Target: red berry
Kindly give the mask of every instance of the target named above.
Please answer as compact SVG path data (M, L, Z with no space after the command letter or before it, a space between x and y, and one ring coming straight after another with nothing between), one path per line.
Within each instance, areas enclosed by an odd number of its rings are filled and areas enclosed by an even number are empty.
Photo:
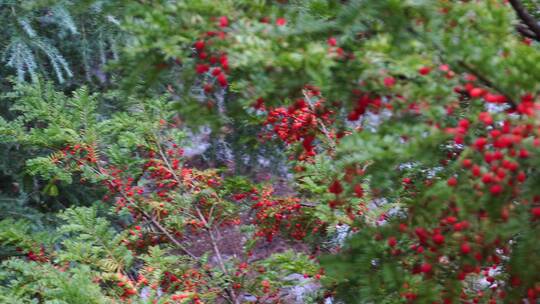
M218 81L220 85L224 87L227 86L228 82L226 77L225 74L222 73L217 76L217 81Z
M221 16L219 19L219 23L220 27L227 27L229 24L228 18L225 16Z
M332 193L336 195L338 195L343 192L343 188L338 180L334 180L332 184L330 185L328 189L330 193Z
M491 113L485 112L481 112L479 115L479 120L483 122L483 123L487 125L491 125L493 123L493 119L490 114Z
M385 86L390 88L390 87L394 86L396 81L395 80L393 77L385 77L383 81Z
M399 226L399 231L403 233L404 232L406 232L408 227L407 226L406 224L402 223L400 223Z
M522 171L520 171L517 176L517 180L520 182L524 182L526 179L526 174Z
M451 225L456 223L457 222L457 218L453 216L448 216L445 220L447 224Z
M471 248L469 244L465 242L461 244L460 249L461 253L465 255L470 253L471 252Z
M493 176L489 173L485 173L482 177L482 182L486 184L488 184L492 182L493 182Z
M201 74L205 73L209 71L209 66L205 64L198 64L196 67L196 72L199 74Z
M420 267L420 271L424 273L428 273L432 271L432 265L428 263L423 263Z
M473 88L473 89L469 91L469 93L472 98L476 98L480 97L485 94L484 90L480 88Z
M503 103L507 101L506 97L503 95L499 95L488 93L484 96L485 101L489 103Z
M332 37L328 38L327 42L329 46L333 46L332 47L337 45L337 40L335 39L337 38Z
M450 177L447 182L448 186L453 187L455 187L457 185L457 181L456 177Z
M466 119L462 119L458 122L458 126L466 130L469 128L470 124L470 122Z
M397 242L396 238L394 237L390 237L388 240L388 244L391 248L392 247L396 246Z
M477 138L474 144L477 150L482 151L487 143L487 139L483 137L478 137L480 138Z
M535 220L540 219L540 207L533 207L531 210L531 214L532 214Z
M194 47L199 51L203 50L205 46L205 42L200 40L194 43Z
M492 195L497 195L501 193L503 189L501 185L497 184L490 186L490 191Z
M481 170L479 166L477 165L473 165L472 170L471 168L472 173L475 177L479 177L481 173Z
M356 184L354 187L355 196L359 198L361 198L363 195L363 189L361 185L360 184Z
M347 120L348 119L350 121L356 121L360 118L361 114L361 113L355 110L355 111L352 112L348 114Z
M432 239L435 244L440 245L444 243L445 239L443 235L441 234L436 234L434 235L433 235Z
M212 73L210 73L214 76L217 76L222 73L221 69L219 67L215 67L212 71Z
M429 67L421 67L418 71L420 75L427 75L431 72L431 68Z

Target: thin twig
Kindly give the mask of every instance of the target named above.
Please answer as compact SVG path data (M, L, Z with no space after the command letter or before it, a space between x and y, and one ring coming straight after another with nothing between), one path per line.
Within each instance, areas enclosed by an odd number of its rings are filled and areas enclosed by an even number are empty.
M210 238L211 244L219 266L221 270L226 276L230 277L229 273L225 266L221 252L211 226L208 223L208 222L198 207L196 207L197 214L199 215L200 219L203 223L208 234ZM232 289L226 288L226 291L234 302L235 303L239 303L236 295Z
M203 223L209 235L214 253L218 261L219 266L221 270L226 276L230 277L229 273L225 267L221 253L218 246L214 235L208 222L198 207L195 207L197 212L200 219ZM182 181L175 172L174 167L173 169L165 154L162 150L159 141L159 137L157 137L158 141L157 143L160 156L170 172L171 172L179 187L182 185ZM225 291L230 299L231 302L235 303L239 303L238 298L233 290L227 287ZM211 276L211 272L207 272L210 276ZM179 246L179 245L175 242Z
M461 61L458 61L459 66L461 67L471 74L478 78L484 85L493 89L506 97L508 103L512 109L515 109L517 106L516 102L513 100L511 96L498 86L480 73L472 66L464 61L460 60Z
M304 89L303 94L309 106L311 111L314 115L317 123L318 124L321 131L325 136L328 144L331 151L332 152L334 151L336 147L336 143L332 137L326 126L322 120L316 117L314 105L306 90L305 91Z
M133 200L120 189L119 193L125 200L135 208L157 229L162 233L175 245L186 254L192 258L196 262L200 264L202 260L189 250L179 241L164 227L149 214L145 211ZM207 228L212 244L214 253L216 254L220 268L226 276L230 277L224 265L222 257L216 240L206 220L198 208L196 209L201 219ZM173 176L179 187L182 187L182 181L175 172L161 148L159 141L159 137L156 137L160 155L163 161ZM227 296L224 295L225 301L236 304L240 303L236 294L231 288L225 286L224 290ZM109 179L109 176L104 174L101 166L97 164L98 169L91 168L97 175L105 176L108 183L114 186ZM209 270L205 270L206 274L211 278L213 278L213 274Z
M506 102L510 105L511 109L515 109L517 107L517 103L512 99L511 95L506 92L501 88L479 72L475 67L462 60L458 60L456 63L448 62L453 68L460 68L464 70L478 78L485 86L489 87L494 90L498 93L505 96L507 100ZM435 42L431 41L431 44L438 53L436 54L441 62L447 62L444 57L448 56L442 47ZM424 37L414 29L409 27L407 30L412 34L424 41L425 41Z
M149 220L152 225L160 231L167 236L167 238L193 259L197 260L199 258L194 254L192 253L179 242L173 235L169 233L167 229L163 227L160 223L155 220L152 216L142 209L139 205L120 189L119 193L128 203L134 207L148 220ZM107 183L114 187L113 183L109 180L109 176L104 174L100 172L102 170L97 170L90 168L92 170L97 174L103 176L107 178ZM98 164L98 168L101 169L99 166Z

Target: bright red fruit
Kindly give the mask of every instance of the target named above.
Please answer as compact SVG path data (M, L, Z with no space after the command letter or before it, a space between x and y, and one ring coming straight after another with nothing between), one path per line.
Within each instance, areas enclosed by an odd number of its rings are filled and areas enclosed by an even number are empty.
M440 245L444 243L445 239L443 235L441 234L436 234L434 235L433 235L432 239L435 244Z
M484 96L485 101L491 103L503 103L507 101L507 98L503 95L499 95L488 93Z
M461 253L465 255L470 253L471 252L471 248L469 244L465 242L461 244L460 249Z
M476 177L479 177L481 174L481 168L477 165L473 165L471 170L473 175Z
M221 16L219 19L219 26L222 27L227 27L229 24L228 18L225 16Z
M465 130L469 129L470 123L467 119L462 119L458 122L458 126L464 129Z
M395 78L391 77L385 77L383 81L385 86L390 88L390 87L394 86L396 82Z
M493 119L490 114L491 113L485 112L481 112L479 115L479 120L483 122L483 123L487 125L491 125L493 123Z
M363 189L361 185L360 184L356 184L354 187L355 196L359 198L361 198L363 195Z
M474 144L477 150L482 151L487 143L487 139L483 137L478 137L480 138L477 138Z
M479 88L473 88L469 93L472 98L476 98L480 97L485 94L485 91L483 89Z
M217 76L217 81L218 81L220 85L224 87L228 85L228 82L226 77L225 74L222 73Z
M519 157L522 158L527 158L529 157L529 153L528 150L524 149L521 149L519 152Z
M217 76L222 73L221 69L219 67L215 67L212 71L212 75L215 76Z
M388 244L391 248L392 247L396 246L397 242L396 238L394 237L390 237L388 240Z
M329 187L329 192L334 194L337 195L338 195L343 192L343 188L341 184L338 180L334 180L334 181Z
M357 111L352 111L354 112L349 113L347 119L350 121L356 121L360 118L361 114Z
M198 64L196 67L196 72L199 74L203 74L209 71L209 66L205 64Z
M517 176L517 180L520 182L524 182L526 179L526 174L522 171L520 171Z
M531 210L531 214L532 214L535 220L538 219L540 219L540 207L533 207Z
M194 43L194 47L199 51L203 50L205 46L205 42L200 40Z
M490 191L492 195L497 195L501 193L503 189L501 185L497 184L490 186Z
M431 72L431 68L429 67L421 67L418 71L420 75L427 75Z
M456 177L450 177L447 182L448 185L452 187L455 187L457 185L457 181Z
M428 263L423 263L420 267L420 271L424 273L428 273L432 271L432 265Z
M333 47L337 45L337 41L336 38L332 37L329 37L327 41L328 45Z
M485 173L482 177L482 181L484 184L488 184L492 182L493 181L493 177L492 174L488 173Z

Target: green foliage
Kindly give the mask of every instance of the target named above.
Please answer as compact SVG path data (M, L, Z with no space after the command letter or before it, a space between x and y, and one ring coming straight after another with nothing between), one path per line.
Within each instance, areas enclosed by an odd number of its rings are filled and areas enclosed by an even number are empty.
M540 272L537 257L539 175L538 96L540 89L540 36L523 16L540 19L540 10L535 1L352 0L348 1L310 0L276 1L255 0L135 1L30 1L0 2L2 52L0 118L0 303L161 303L240 302L252 294L261 302L277 301L283 290L296 282L286 280L286 276L304 274L312 281L322 278L322 289L313 296L331 295L344 303L429 303L449 301L535 302ZM321 256L320 262L293 250L261 256L258 238L264 236ZM239 238L232 255L219 250L228 240L224 233ZM182 157L181 148L199 148L201 155ZM276 187L254 183L269 174ZM478 283L484 278L495 282L490 288ZM279 235L296 238L297 243L285 242ZM522 3L525 11L516 13L515 3ZM198 139L196 130L210 129Z
M1 301L7 303L33 303L38 303L38 301L45 303L56 303L60 304L75 303L90 303L101 304L113 302L102 294L99 285L92 281L92 273L88 266L76 267L63 271L49 264L42 264L34 262L28 262L17 259L12 259L2 263L2 270L0 273L0 281L5 282L0 288L2 292L0 296Z
M361 299L367 303L371 302L382 303L395 303L404 282L408 274L400 270L399 261L395 259L389 254L381 254L385 246L373 239L373 233L378 230L366 228L361 231L349 240L341 255L335 256L327 256L322 258L322 263L326 266L328 278L325 280L329 284L337 284L337 290L338 298L348 303L354 303L357 299Z
M61 263L66 262L70 263L75 262L88 265L97 270L114 273L123 271L131 266L132 257L130 252L121 242L125 235L118 234L111 229L110 225L105 219L97 217L97 212L96 208L81 208L69 209L63 212L59 217L68 223L59 227L58 232L64 235L66 239L61 243L64 248L58 255L58 261Z
M282 253L277 253L259 262L254 266L261 266L269 270L262 275L258 280L268 279L274 281L278 281L292 274L305 274L311 276L315 275L318 271L318 265L306 255L301 253L295 252L293 250L289 250ZM281 281L284 286L294 284L294 282L288 281Z
M1 35L7 42L2 49L2 60L9 69L0 71L4 77L14 71L19 82L30 79L34 82L38 81L39 75L50 77L54 76L59 83L65 83L67 79L85 80L89 82L96 80L100 82L105 81L103 67L110 59L117 59L122 42L119 21L115 18L117 6L109 5L101 1L15 1L6 1L0 5L0 15L4 21L4 27ZM80 72L85 78L75 77Z
M78 208L67 210L60 216L66 223L53 232L35 231L30 222L6 220L1 222L2 227L0 237L3 245L16 245L22 253L31 251L37 247L46 245L45 251L49 253L58 250L54 255L54 264L39 262L30 262L20 258L13 258L3 261L0 277L2 283L2 302L11 299L17 299L18 303L33 303L38 300L48 303L113 303L103 293L99 285L92 279L98 272L106 272L115 273L125 267L126 263L130 263L130 254L119 242L120 237L112 231L107 221L97 217L96 208ZM61 268L71 263L76 263L66 269ZM59 245L61 249L55 249Z

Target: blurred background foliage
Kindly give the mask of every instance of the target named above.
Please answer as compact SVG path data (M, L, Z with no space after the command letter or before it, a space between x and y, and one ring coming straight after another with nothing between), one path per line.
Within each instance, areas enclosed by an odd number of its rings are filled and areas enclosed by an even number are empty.
M429 128L418 127L419 122L455 123L456 117L446 115L444 105L455 102L454 87L460 84L457 78L439 79L418 76L419 67L447 65L455 72L476 75L485 86L515 102L525 93L540 91L540 54L537 43L527 44L519 32L534 33L504 1L366 0L294 0L286 1L252 0L129 1L63 0L2 0L0 4L0 51L2 63L0 68L0 220L21 219L23 224L3 223L17 230L12 237L32 231L53 231L59 220L54 214L71 206L91 206L103 196L103 189L74 182L71 176L50 166L52 152L74 143L97 144L116 165L136 168L141 159L127 159L121 155L137 155L140 146L149 145L161 119L174 122L170 136L177 138L196 151L189 161L201 166L227 168L228 175L241 174L260 179L259 171L285 179L290 166L282 144L260 138L265 115L252 106L262 97L266 106L289 105L301 97L306 84L319 88L325 99L334 102L336 129L350 130L346 117L356 98L354 91L361 82L365 90L381 96L397 92L406 100L419 100L431 105L430 110L420 116L404 114L371 133L356 134L344 140L337 150L338 160L335 164L320 163L307 168L305 175L321 183L351 164L373 161L369 182L377 185L390 200L403 194L396 191L401 173L389 169L412 160L418 162L410 175L423 175L446 151L439 148L447 138ZM335 273L347 274L337 288L349 302L360 296L375 303L390 303L406 276L389 265L382 277L357 277L356 274L370 272L371 261L380 251L372 240L359 234L349 243L350 253L328 260ZM229 87L221 87L208 75L195 72L200 60L194 42L207 38L209 56L227 56L230 69L227 74ZM46 269L39 270L58 281L79 280L90 288L78 297L100 303L92 282L85 282L87 269L64 273ZM297 189L315 199L323 191L320 185L308 181ZM534 0L520 1L529 15L540 21L540 5ZM465 100L462 115L477 115L481 108ZM228 21L222 38L213 38L224 15ZM357 285L386 286L383 290L351 290ZM398 83L391 89L380 80L386 77L394 77ZM329 38L335 39L342 53L329 51ZM418 139L407 145L396 144L403 135ZM13 247L1 247L0 257L13 255ZM16 263L10 263L10 269L33 277ZM320 217L328 216L328 207L317 209ZM112 242L114 238L105 230L98 232ZM203 87L212 81L213 90L206 92ZM75 215L67 213L62 220L74 220ZM33 243L54 244L45 238ZM520 248L530 248L534 245L525 241ZM368 284L356 280L380 280ZM425 292L437 293L435 286ZM391 257L378 257L392 262ZM65 295L53 295L58 300Z

